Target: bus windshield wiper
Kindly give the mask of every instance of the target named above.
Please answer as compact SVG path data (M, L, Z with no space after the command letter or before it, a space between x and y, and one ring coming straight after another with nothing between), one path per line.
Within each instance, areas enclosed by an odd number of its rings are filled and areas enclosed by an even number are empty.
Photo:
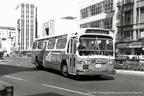
M100 52L100 48L98 43L98 39L97 36L95 40L96 42L95 41L93 47L92 45L92 49L89 54L90 56L91 52L94 52L94 47L98 49L98 55Z
M101 45L106 52L107 53L108 57L109 55L108 51L106 51L107 49L102 45Z
M98 56L101 52L99 51L101 51L100 46L102 46L102 47L106 52L108 56L110 54L107 52L105 47L101 44L99 44L97 36L95 40L96 41L92 47L92 49L89 54L90 55L93 51L94 53L94 46L97 50L98 48Z

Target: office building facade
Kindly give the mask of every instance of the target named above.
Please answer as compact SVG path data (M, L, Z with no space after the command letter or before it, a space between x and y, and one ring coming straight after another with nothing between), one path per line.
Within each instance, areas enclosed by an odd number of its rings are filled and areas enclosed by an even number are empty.
M100 28L109 29L115 31L117 31L116 29L118 28L115 26L116 22L117 7L116 6L117 0L84 0L79 3L80 9L80 19L79 24L80 22L80 28L84 28L91 27ZM116 33L118 32L114 32Z
M66 17L57 18L53 19L51 19L47 22L42 25L42 35L43 37L46 36L57 34L63 34L68 32L69 33L74 32L78 29L79 29L78 19L75 17L70 16L66 16ZM70 30L69 32L67 31Z
M117 16L118 20L117 26L118 30L118 33L117 38L120 38L117 40L119 40L116 45L117 45L118 53L121 55L144 55L143 47L144 47L144 16L144 0L119 0L117 4L117 7L119 11Z
M37 36L37 7L33 4L21 3L19 4L18 4L16 8L17 24L17 46L19 51L30 51L32 46L32 44L34 40Z

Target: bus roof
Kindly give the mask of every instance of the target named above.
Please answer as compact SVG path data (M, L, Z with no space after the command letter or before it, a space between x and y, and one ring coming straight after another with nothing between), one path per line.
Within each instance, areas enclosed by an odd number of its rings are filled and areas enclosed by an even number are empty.
M76 31L72 33L72 32L69 33L57 34L46 36L37 38L34 40L38 40L50 38L58 36L62 36L67 35L76 36L87 32L85 31L89 29L91 30L95 30L93 29L105 31L113 33L112 31L108 29L96 28L81 28L76 30L74 30Z
M103 30L111 31L109 29L97 28L93 28L90 27L86 28L82 28L78 30L83 30L92 29Z
M102 29L102 28L82 28L77 30L77 32L74 33L78 35L85 34L85 33L91 34L91 35L96 33L100 35L101 34L101 35L113 35L114 34L112 30L109 30L109 29ZM95 30L98 30L102 32L91 32ZM87 30L89 30L89 32ZM86 32L87 31L87 32ZM105 31L105 32L104 32Z
M54 34L56 35L52 35L41 37L37 38L34 40L38 40L50 38L58 36L62 36L67 35L69 34Z

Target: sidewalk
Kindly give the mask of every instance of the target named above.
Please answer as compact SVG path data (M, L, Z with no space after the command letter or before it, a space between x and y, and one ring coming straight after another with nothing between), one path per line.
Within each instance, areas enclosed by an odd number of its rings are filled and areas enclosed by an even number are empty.
M116 70L116 74L120 74L133 75L140 76L144 76L144 71L139 71L127 70Z

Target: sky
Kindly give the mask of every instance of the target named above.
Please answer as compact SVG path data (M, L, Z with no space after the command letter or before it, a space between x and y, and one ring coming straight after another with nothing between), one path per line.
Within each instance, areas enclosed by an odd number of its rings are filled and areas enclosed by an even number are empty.
M16 25L16 19L15 12L16 12L15 10L16 6L20 3L30 3L35 5L38 9L37 8L38 14L38 25L39 23L38 27L41 29L43 23L47 22L50 18L51 19L67 16L78 16L79 12L78 14L78 1L80 0L0 0L0 26L2 26L15 27Z

